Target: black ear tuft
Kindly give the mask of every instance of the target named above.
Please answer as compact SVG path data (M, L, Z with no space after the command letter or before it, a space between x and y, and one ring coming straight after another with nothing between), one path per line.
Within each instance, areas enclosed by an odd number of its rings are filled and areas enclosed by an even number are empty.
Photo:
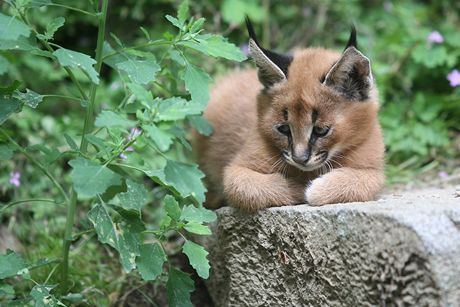
M357 39L356 30L356 29L353 23L351 25L351 30L349 39L347 44L345 48L345 50L350 47L354 47L354 48L358 49Z
M254 41L255 45L254 47L257 49L267 57L271 63L277 66L277 69L280 69L284 75L284 78L287 78L288 74L288 68L294 58L290 55L280 54L261 47L254 30L252 23L246 14L245 19L247 28L250 40ZM266 62L258 60L261 58L256 56L256 51L250 53L259 68L262 68L262 70L266 70L266 67L260 67L265 66ZM264 64L261 63L264 62Z
M245 19L246 25L248 31L249 37L255 41L257 45L261 46L260 45L257 39L252 23L247 15L245 15Z

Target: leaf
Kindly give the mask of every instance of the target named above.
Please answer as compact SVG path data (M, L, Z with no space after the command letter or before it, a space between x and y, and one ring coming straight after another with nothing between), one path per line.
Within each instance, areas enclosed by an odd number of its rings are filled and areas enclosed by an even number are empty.
M136 98L138 100L146 107L150 109L153 98L152 93L139 84L133 83L128 83L127 85L130 90L132 93Z
M143 184L139 184L127 178L126 182L127 188L127 192L118 194L118 197L120 200L122 208L129 210L135 210L140 212L147 200L148 195L148 191L146 189Z
M182 29L184 25L183 22L181 22L176 18L172 16L168 15L165 15L165 17L171 24L180 29Z
M117 69L121 70L127 73L128 77L132 82L140 84L147 84L150 82L155 80L155 76L157 72L161 69L154 59L140 60L128 59L124 61L116 64Z
M98 240L104 244L108 244L117 250L118 250L120 256L120 260L126 272L129 272L136 267L135 259L139 254L139 247L140 243L139 234L143 227L137 223L131 221L125 224L114 224L104 205L97 204L88 212L88 217L95 229L98 236Z
M64 133L64 138L65 138L67 143L71 149L75 151L79 151L79 147L78 146L72 138L66 133Z
M51 22L46 25L46 31L44 35L37 35L38 38L45 40L51 40L58 29L63 26L65 22L65 18L63 17L57 17Z
M65 305L53 296L50 292L54 287L55 286L39 285L35 285L32 289L30 293L31 297L35 300L35 307L56 306L65 306Z
M204 175L198 168L197 164L187 164L170 160L167 160L166 167L162 170L152 171L147 173L154 181L170 189L170 190L184 198L191 196L200 204L204 201L206 189L200 179L204 177Z
M189 260L191 266L195 269L197 273L201 278L206 279L209 277L209 272L210 266L207 258L206 257L209 253L202 246L191 241L187 240L183 245L182 250L187 256Z
M166 195L164 199L164 207L168 215L169 216L176 221L178 221L180 219L181 213L181 209L178 203L174 197L170 195Z
M65 67L80 68L86 73L93 83L99 84L98 74L93 66L97 62L89 56L85 54L63 48L61 48L53 52L53 54L57 59L61 65Z
M25 38L29 37L31 32L31 28L21 21L16 18L12 16L8 16L0 13L0 39L5 40L16 41L19 37L23 36Z
M10 116L14 113L20 111L23 104L21 101L15 98L11 97L8 98L0 95L0 125L4 123L9 116Z
M43 95L41 95L27 88L25 93L18 91L16 91L13 95L13 97L21 101L30 107L35 108L43 101Z
M183 119L189 115L196 115L201 114L204 109L204 107L192 101L188 101L184 99L177 97L172 97L165 100L160 101L159 104L157 119L161 121L173 121Z
M178 45L183 45L208 55L215 57L221 57L226 59L240 62L246 60L247 58L238 47L233 44L228 42L224 37L217 35L206 34L208 35L197 35L196 41L182 41L178 42Z
M27 275L28 273L27 265L26 264L21 256L13 251L7 250L6 254L0 254L0 279L4 279L10 277L18 275Z
M217 216L215 212L211 210L209 210L203 207L196 207L193 205L188 205L183 207L180 219L185 220L189 222L194 222L198 223L211 222L215 221L217 218Z
M184 80L186 89L191 95L192 101L204 107L207 105L209 98L209 93L208 86L209 88L209 83L211 79L209 75L194 65L188 64L186 67L185 72L182 78Z
M201 223L192 222L188 222L183 228L189 232L200 235L211 235L212 233L208 226L200 224Z
M190 33L195 33L202 29L202 27L205 21L205 18L200 18L196 20L190 28Z
M188 0L183 0L179 7L178 12L177 19L178 17L179 23L180 21L183 25L187 17L189 9L189 5Z
M201 116L189 116L188 119L191 125L201 134L207 136L211 135L213 131L213 128L207 120Z
M123 116L118 113L112 112L114 111L103 110L97 117L95 122L95 126L98 127L119 127L128 128L133 127L137 124L136 123L135 121L124 118Z
M171 268L169 272L168 280L166 285L168 298L168 302L170 307L191 307L193 306L190 300L190 293L194 291L194 283L188 274L181 271L177 269Z
M26 5L29 7L40 7L49 5L53 3L51 0L32 0Z
M150 125L145 125L142 127L148 134L151 140L153 141L160 151L164 152L168 150L173 143L173 139L174 135L163 130L152 124Z
M0 282L0 301L11 300L15 298L15 292L14 287L8 284L4 284Z
M10 160L13 156L14 152L13 148L10 145L6 144L0 144L0 160L6 161Z
M139 272L144 280L154 280L162 273L163 269L163 264L167 261L167 257L159 243L154 243L152 244L146 244L140 245L140 255L136 258L136 262Z
M16 40L7 40L3 38L2 39L0 35L0 50L14 50L31 51L35 51L39 50L36 45L36 41L33 37L29 38L23 36L19 36Z
M70 175L75 190L82 199L90 198L105 192L109 186L121 184L121 177L106 167L81 157L79 157L68 162L73 169Z

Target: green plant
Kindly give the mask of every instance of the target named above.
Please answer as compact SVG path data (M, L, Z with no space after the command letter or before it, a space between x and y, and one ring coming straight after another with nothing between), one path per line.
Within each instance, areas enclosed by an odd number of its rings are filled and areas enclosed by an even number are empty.
M39 94L37 89L24 88L22 82L15 80L0 89L0 160L11 162L11 158L22 157L26 158L24 169L34 166L26 172L12 171L9 183L19 186L21 174L41 172L49 181L28 192L29 196L46 192L47 198L14 199L0 208L1 215L23 203L49 203L61 211L65 206L66 215L63 230L60 257L29 262L16 252L10 251L0 257L0 300L16 297L15 290L8 280L20 277L33 285L30 291L21 301L15 300L10 304L58 305L76 303L85 299L78 291L78 280L72 277L69 254L71 247L85 243L96 234L99 241L117 251L125 272L137 271L144 280L155 280L166 284L170 306L190 305L190 294L193 290L193 282L188 274L171 265L163 244L175 233L184 241L181 249L200 277L208 278L209 266L205 249L187 238L188 234L208 235L212 232L206 224L216 218L214 213L202 207L206 190L201 181L203 174L195 164L182 162L191 149L186 137L188 127L193 127L202 134L209 134L213 130L201 116L209 98L208 85L211 79L207 73L192 63L198 54L238 61L246 59L240 50L221 36L203 33L204 18L188 18L188 2L184 1L180 6L176 17L165 15L177 33L164 32L162 39L153 40L146 29L139 29L143 36L136 45L126 45L114 34L110 32L115 48L106 39L106 19L109 0L102 0L100 9L96 1L90 1L89 8L71 7L47 0L8 0L10 15L0 13L0 71L9 70L17 57L38 62L29 65L52 66L64 72L53 74L53 81L60 84L54 93ZM31 10L49 7L60 6L96 20L98 32L94 59L87 54L64 48L53 41L54 34L65 24L65 18L61 16L55 18L43 28L37 28L29 18ZM20 112L33 119L34 110L49 102L54 103L73 103L70 116L85 117L78 133L78 126L64 119L70 114L57 114L62 120L49 116L41 119L45 134L49 135L49 142L21 145L26 138L15 130L30 124L20 120L12 122L6 120ZM35 280L33 271L46 270L45 279ZM119 84L111 91L110 84ZM156 209L151 203L161 203ZM154 194L145 187L152 187ZM60 131L53 131L58 126Z

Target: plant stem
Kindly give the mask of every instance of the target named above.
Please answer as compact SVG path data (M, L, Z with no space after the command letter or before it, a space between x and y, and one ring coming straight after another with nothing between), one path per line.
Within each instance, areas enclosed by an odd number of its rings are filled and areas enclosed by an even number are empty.
M48 169L32 156L21 146L15 141L1 128L0 127L0 132L7 138L9 142L13 144L21 153L25 155L28 160L42 171L51 181L59 191L64 198L67 204L69 203L69 198L67 194L61 185L48 170Z
M61 285L63 292L68 292L68 280L69 258L69 252L73 237L72 236L72 232L74 224L76 210L77 196L75 191L73 189L70 204L68 207L64 237L63 242L63 259L61 275L62 280ZM99 75L102 64L102 50L105 34L105 28L108 4L108 0L103 0L101 13L98 15L99 21L96 54L96 70ZM90 90L90 97L88 106L86 112L85 120L82 135L82 140L80 146L80 152L84 155L87 151L88 142L85 137L91 129L97 86L97 85L93 83ZM88 98L85 93L83 98L88 101Z
M100 73L103 59L102 58L104 38L105 38L105 30L107 10L108 4L108 0L102 0L102 11L99 17L99 22L97 42L96 55L96 71L99 76ZM92 127L94 108L95 101L97 89L97 84L92 83L90 93L89 104L86 113L80 149L83 153L87 151L88 142L85 137L86 134L88 134Z

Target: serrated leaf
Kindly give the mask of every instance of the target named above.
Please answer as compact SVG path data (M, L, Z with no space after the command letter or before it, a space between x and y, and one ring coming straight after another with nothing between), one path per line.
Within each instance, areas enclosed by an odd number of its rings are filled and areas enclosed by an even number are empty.
M205 18L199 18L194 22L190 28L190 33L195 33L202 29L203 25L205 21Z
M96 119L95 124L96 127L119 127L128 128L136 126L136 122L132 120L128 119L124 117L118 113L113 112L113 111L104 110L100 113L99 113Z
M140 245L140 255L136 258L136 262L139 272L144 280L154 280L162 273L163 269L163 265L167 260L166 255L161 247L157 242L152 244L146 244Z
M0 144L0 161L6 161L10 160L13 156L14 152L13 148L10 145L6 144Z
M10 116L14 113L20 111L23 104L21 101L15 98L2 96L0 94L0 125L4 123L9 116Z
M127 73L128 77L132 82L140 84L147 84L150 82L155 80L155 76L157 72L162 68L157 64L155 60L151 59L143 60L131 59L127 59L123 61L116 64L116 68Z
M172 97L167 99L159 101L159 105L157 119L160 121L173 121L183 119L189 115L196 115L201 114L204 109L204 107L192 101L188 101L184 99L177 97Z
M43 101L43 95L41 95L27 88L25 93L18 91L14 93L13 97L21 101L30 107L35 108Z
M181 271L177 269L171 268L169 271L167 284L166 285L168 297L168 302L170 307L191 307L193 306L190 299L190 293L194 291L194 283L188 274Z
M208 87L211 80L210 76L208 74L192 64L188 64L186 67L185 72L182 78L184 80L187 91L191 94L192 101L204 107L207 105L209 98L209 92Z
M200 235L210 235L212 234L211 231L208 226L195 222L188 222L184 227L184 229L191 233L197 234Z
M65 18L63 17L57 17L51 22L46 25L46 31L44 35L40 35L36 37L40 37L38 38L45 40L51 40L58 29L63 26L65 22Z
M41 285L35 285L32 289L30 293L30 295L35 301L35 307L56 306L66 306L50 293L50 292L54 287L55 286Z
M189 260L191 266L195 269L197 273L201 278L206 279L209 277L209 271L210 267L208 259L206 257L209 253L202 246L191 241L187 240L183 245L182 250L187 256Z
M115 173L107 167L81 157L79 157L68 162L73 169L71 172L70 176L72 180L74 188L80 198L85 199L93 197L106 191L109 186L121 184L121 176Z
M64 138L65 138L67 143L71 149L75 151L79 151L79 148L75 141L66 133L64 133Z
M0 254L0 279L4 279L10 277L18 275L23 275L28 274L27 266L22 257L18 254L11 250L7 250L6 254Z
M93 83L99 84L98 74L93 66L96 62L94 59L87 55L82 53L63 48L61 48L53 52L53 54L57 59L62 66L67 67L77 68L81 69L86 73Z
M208 55L215 57L221 57L226 59L240 62L246 60L247 58L238 47L233 44L228 42L224 37L217 35L212 35L208 34L206 35L197 35L196 41L180 41L177 45L183 45Z
M184 25L183 23L178 20L178 19L174 17L169 15L165 15L165 17L171 24L180 29L182 29Z
M201 116L189 116L188 119L191 125L201 134L207 136L211 135L213 131L213 129L209 122L204 118Z
M150 138L155 144L160 151L164 152L168 150L173 143L173 137L175 136L159 128L153 124L149 124L151 125L144 125L143 128L146 131Z
M183 0L179 7L178 11L178 15L177 15L179 22L181 22L183 25L187 17L189 9L189 5L188 0Z
M186 205L188 206L184 206L182 210L180 219L183 220L190 222L202 223L207 222L212 222L216 220L217 216L215 212L211 210L209 210L203 207L196 207L193 205Z
M197 168L199 167L195 164L189 164L168 160L164 169L162 170L152 171L145 173L158 183L170 189L172 192L177 194L184 198L191 196L200 204L204 201L206 189L201 180L205 175Z
M111 154L110 153L105 143L104 139L98 137L94 135L88 134L86 136L85 134L85 139L91 144L97 148L97 150L98 150L107 155Z
M126 182L127 188L127 192L117 194L119 199L122 207L127 210L135 210L140 212L147 200L148 195L148 191L146 189L143 184L137 183L127 178Z
M176 221L178 221L181 215L181 209L178 203L174 197L170 195L166 195L164 199L164 207L167 213L170 217Z

